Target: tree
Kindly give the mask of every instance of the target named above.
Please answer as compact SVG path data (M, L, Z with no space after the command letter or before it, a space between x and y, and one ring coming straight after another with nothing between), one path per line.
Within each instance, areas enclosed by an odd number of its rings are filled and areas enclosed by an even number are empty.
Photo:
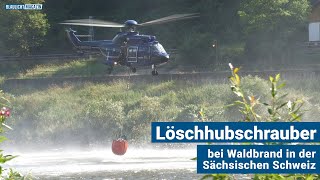
M9 52L8 54L23 55L28 54L36 49L42 45L45 36L49 27L48 20L47 22L46 15L40 10L6 10L2 7L0 10L0 35L2 38L0 41L2 51ZM44 2L43 0L17 0L14 4L40 4ZM0 6L3 7L7 4L13 4L8 1L10 0L0 1Z
M240 5L239 14L244 26L244 30L247 35L247 52L256 58L259 57L268 57L272 60L274 55L275 56L279 57L284 51L290 47L289 44L290 39L301 27L305 26L307 17L310 11L310 6L308 0L243 0Z

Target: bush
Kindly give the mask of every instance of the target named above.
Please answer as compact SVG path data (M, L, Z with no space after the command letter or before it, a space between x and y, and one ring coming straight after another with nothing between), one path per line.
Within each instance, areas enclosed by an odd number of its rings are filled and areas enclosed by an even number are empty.
M12 129L11 128L11 127L5 124L7 119L10 115L10 110L6 107L9 102L6 98L4 93L0 90L0 102L1 106L5 106L0 109L0 134L3 134L4 132L4 128ZM11 169L10 169L8 173L4 173L4 171L5 169L0 165L0 179L9 179L7 180L15 179L24 179L27 177L24 177L19 173ZM3 150L0 150L0 164L3 164L15 158L16 156L9 155L5 155L3 154ZM0 138L0 143L1 143L7 139L6 137L1 135Z
M266 122L276 122L280 121L289 122L300 121L303 114L302 108L303 104L303 101L298 99L292 100L287 100L288 93L281 93L280 91L286 84L280 82L280 73L273 77L271 75L269 79L269 84L270 88L268 88L266 82L258 78L255 78L255 81L251 81L251 77L244 78L244 80L248 80L244 84L241 78L238 74L239 68L234 68L231 63L229 65L231 70L232 76L229 77L231 84L231 90L238 98L229 106L235 106L240 113L242 117L238 121L251 122L255 122L259 121ZM309 174L303 175L288 174L290 175L270 174L265 175L263 174L255 174L253 180L266 180L271 179L275 180L288 179L314 179L318 178L318 175L313 175ZM234 179L234 176L227 174L213 174L209 175L205 175L202 179L212 178L213 179ZM261 99L256 94L260 94L264 97L269 97ZM269 93L265 95L266 89L268 89ZM262 110L263 108L267 110L264 113ZM203 118L204 114L199 113ZM257 91L255 90L260 90L261 92ZM264 143L267 145L270 143Z
M137 82L133 84L129 84L129 90L127 81L120 80L105 84L95 84L91 83L79 84L67 84L61 87L53 86L47 89L30 92L23 94L16 94L16 98L13 102L15 109L13 109L13 119L9 124L16 127L20 131L9 132L10 138L17 143L46 142L54 144L58 142L66 144L77 142L104 142L109 141L117 136L123 127L123 133L130 139L140 140L145 142L152 121L239 121L242 117L236 107L224 108L238 99L230 90L230 86L225 83L217 83L213 80L208 83L191 82L182 80L155 83ZM241 81L244 92L248 96L253 96L261 102L267 102L270 95L269 86L269 82L258 77L249 76L245 76ZM306 91L307 95L297 88L287 88L284 90L290 93L284 100L294 100L301 97L304 102L304 107L310 111L305 112L305 117L312 119L317 118L311 113L319 114L319 105L320 99L316 97L319 93L315 89ZM268 115L268 111L266 111L264 106L255 106L255 112L263 116ZM310 82L317 83L316 79L309 82L309 88L317 87ZM199 112L205 113L205 117L199 119ZM25 92L21 88L19 92Z

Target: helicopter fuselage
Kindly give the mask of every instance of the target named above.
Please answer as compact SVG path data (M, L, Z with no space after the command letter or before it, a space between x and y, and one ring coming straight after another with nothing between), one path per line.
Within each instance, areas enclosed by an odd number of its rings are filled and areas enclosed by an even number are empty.
M120 65L127 66L134 70L138 67L148 66L152 66L153 70L157 66L168 62L169 58L169 54L165 50L161 44L157 41L155 36L145 35L141 35L136 32L120 32L111 40L80 41L73 30L67 30L68 36L73 45L79 50L83 52L98 51L105 57L105 64L112 66L116 65Z

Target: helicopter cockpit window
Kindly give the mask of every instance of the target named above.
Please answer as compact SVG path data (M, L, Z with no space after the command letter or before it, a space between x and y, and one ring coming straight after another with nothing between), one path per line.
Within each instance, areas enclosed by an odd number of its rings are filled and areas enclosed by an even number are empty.
M152 46L152 50L153 52L162 53L166 53L166 52L162 45L158 43L157 43Z
M148 60L149 58L149 47L147 46L140 46L139 49L138 53L138 57L141 59Z
M142 55L148 54L149 50L149 47L147 46L140 46L139 49L138 56L144 56Z

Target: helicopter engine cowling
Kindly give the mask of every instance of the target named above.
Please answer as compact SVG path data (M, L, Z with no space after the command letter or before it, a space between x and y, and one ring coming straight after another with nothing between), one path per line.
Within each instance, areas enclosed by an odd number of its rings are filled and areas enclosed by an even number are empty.
M124 24L127 31L130 32L135 32L136 30L136 26L139 24L134 20L127 20Z

